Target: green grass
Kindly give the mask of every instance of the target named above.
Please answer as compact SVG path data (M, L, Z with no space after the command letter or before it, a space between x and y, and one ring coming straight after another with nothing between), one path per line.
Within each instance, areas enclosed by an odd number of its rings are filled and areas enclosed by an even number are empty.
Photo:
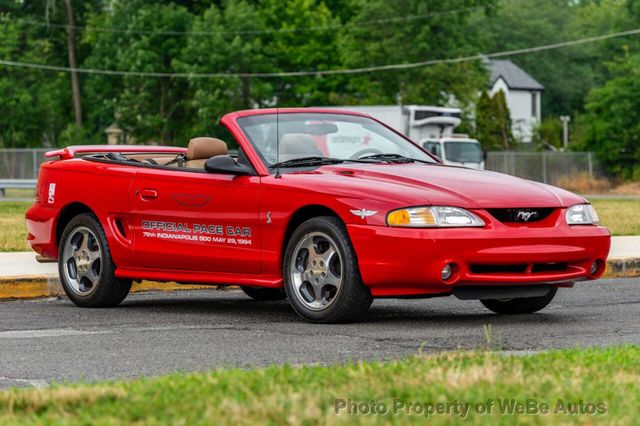
M595 199L591 201L599 216L603 224L608 227L614 236L633 235L640 235L640 200L626 199Z
M35 190L33 189L26 189L10 188L5 190L5 197L8 198L17 198L34 199L35 195Z
M599 213L602 223L610 229L613 235L640 235L640 200L626 199L596 199L591 202ZM27 231L23 213L30 207L31 203L27 202L0 202L0 252L15 251L24 251L30 249L26 242Z
M33 203L25 202L0 202L0 252L28 251L30 248L26 241L27 231L24 215L26 211Z
M164 377L94 384L58 385L43 389L12 389L0 393L0 424L219 424L242 425L265 424L423 424L427 416L418 409L435 402L473 404L466 418L476 424L511 424L515 421L530 424L602 423L633 424L640 415L640 348L635 345L603 349L572 349L525 356L510 356L489 352L448 353L432 356L416 356L396 361L359 363L340 366L278 366L250 370L226 369L205 373L175 374ZM501 414L500 403L511 400L525 404L529 401L549 405L551 413L543 415ZM344 408L336 414L336 400L385 404L387 415L350 415ZM430 417L437 424L458 424L461 414L435 414ZM479 415L475 410L475 403L486 404L494 400L490 415ZM590 414L569 414L569 406L581 403L589 411L601 410ZM393 412L395 400L419 405Z

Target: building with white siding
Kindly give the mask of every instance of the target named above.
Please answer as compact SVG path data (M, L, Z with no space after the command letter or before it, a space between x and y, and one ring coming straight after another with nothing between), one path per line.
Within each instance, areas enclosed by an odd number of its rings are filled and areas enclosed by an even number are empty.
M487 62L490 70L490 85L489 94L493 95L501 90L505 93L506 101L512 120L512 131L515 138L524 143L530 143L532 139L532 134L535 127L541 120L541 96L545 87L522 69L509 60L491 60Z

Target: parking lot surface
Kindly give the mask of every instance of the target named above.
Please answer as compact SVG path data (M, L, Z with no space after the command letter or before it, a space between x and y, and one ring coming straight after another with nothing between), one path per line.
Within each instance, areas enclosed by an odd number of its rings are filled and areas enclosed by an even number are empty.
M478 301L461 301L451 297L420 300L376 300L364 322L340 325L317 325L307 323L297 317L286 302L255 302L239 291L192 291L133 294L119 307L112 309L80 309L65 299L0 302L0 387L21 386L41 386L54 381L88 381L156 375L178 371L198 371L231 366L246 367L288 363L341 363L364 359L388 359L419 353L463 349L486 348L485 325L491 325L491 347L511 351L533 351L564 347L613 345L627 343L640 344L640 278L607 280L578 284L574 289L561 289L553 303L541 313L518 316L498 316L488 311Z

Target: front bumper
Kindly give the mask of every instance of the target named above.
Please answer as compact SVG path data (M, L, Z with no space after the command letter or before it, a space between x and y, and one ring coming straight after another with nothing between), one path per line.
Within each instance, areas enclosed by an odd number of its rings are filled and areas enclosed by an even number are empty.
M607 228L599 226L571 226L564 224L547 227L517 227L500 224L492 224L484 228L421 229L363 225L347 225L348 230L357 254L362 278L374 296L404 296L440 293L450 293L455 286L550 284L558 286L570 286L575 282L599 278L604 272L610 245L610 234ZM442 268L449 263L455 265L453 274L447 281L441 278ZM595 261L597 265L596 272L590 273Z

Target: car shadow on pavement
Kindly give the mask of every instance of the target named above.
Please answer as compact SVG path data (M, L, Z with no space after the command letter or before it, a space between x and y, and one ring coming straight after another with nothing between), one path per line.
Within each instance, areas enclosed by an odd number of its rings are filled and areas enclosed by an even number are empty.
M396 326L406 325L414 327L419 324L434 326L442 325L453 326L463 326L491 324L496 325L536 325L553 324L557 325L566 321L575 322L575 314L569 316L551 311L545 311L533 314L504 316L481 310L468 312L462 311L452 303L442 306L427 302L421 303L414 302L409 305L403 304L402 301L388 299L375 302L370 311L358 324L372 323ZM222 297L214 296L205 297L199 296L174 296L167 298L160 294L141 298L128 299L116 309L120 311L149 311L157 313L167 313L191 315L208 314L267 322L298 322L305 323L305 321L297 316L287 301L255 301L239 293L234 294L226 294Z
M125 300L116 310L126 311L146 311L194 315L200 314L233 315L239 318L244 315L254 316L267 315L272 319L276 315L280 321L293 320L298 318L286 301L277 301L263 302L255 301L242 295L235 297L218 298L214 296L209 298L197 297L177 297L165 298L161 296L150 298Z

